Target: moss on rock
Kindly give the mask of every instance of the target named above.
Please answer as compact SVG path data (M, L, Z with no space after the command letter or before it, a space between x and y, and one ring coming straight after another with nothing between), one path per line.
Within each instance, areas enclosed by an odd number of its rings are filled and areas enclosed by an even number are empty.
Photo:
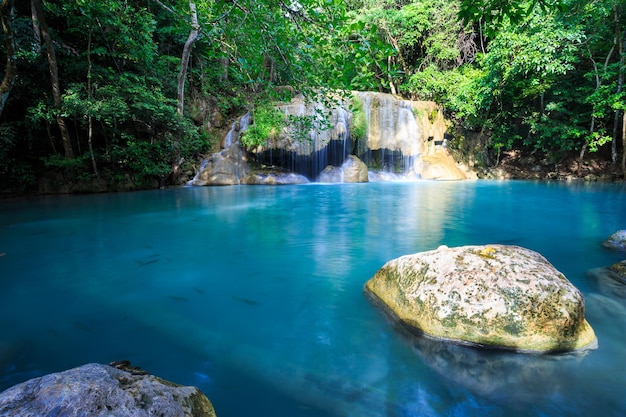
M443 247L437 250L405 256L388 262L366 283L365 290L396 318L406 325L435 337L484 346L525 351L571 351L593 346L597 340L594 333L584 316L584 300L580 292L542 256L535 252L517 246L490 245L453 248Z

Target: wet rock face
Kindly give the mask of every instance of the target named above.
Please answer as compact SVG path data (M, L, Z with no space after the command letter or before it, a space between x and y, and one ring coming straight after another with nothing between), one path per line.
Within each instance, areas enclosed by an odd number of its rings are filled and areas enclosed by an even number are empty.
M88 364L77 368L32 379L10 388L0 394L0 416L102 416L117 416L140 417L157 416L180 417L216 417L211 401L196 387L187 387L174 384L143 372L127 371L100 364Z
M240 178L249 171L246 154L238 145L234 145L211 156L205 160L201 168L193 180L189 181L188 185L200 186L211 185L236 185L240 184Z
M353 155L349 155L346 160L342 166L344 174L344 178L343 181L352 183L363 182L368 182L368 169L366 165L360 159Z
M337 167L329 165L321 172L317 179L318 182L331 183L354 183L369 182L369 174L367 166L359 158L354 155L348 155L341 167Z
M540 254L518 246L488 245L451 248L443 247L436 250L404 256L388 262L366 283L365 292L379 305L407 326L438 338L481 346L526 351L569 351L592 347L596 344L596 336L584 316L584 301L580 292Z
M603 244L605 247L616 250L626 251L626 230L619 230L611 235Z

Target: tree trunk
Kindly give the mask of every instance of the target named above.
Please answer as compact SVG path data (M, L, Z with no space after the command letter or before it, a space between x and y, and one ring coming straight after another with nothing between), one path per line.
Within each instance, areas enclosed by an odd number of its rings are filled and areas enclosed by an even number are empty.
M393 37L390 31L385 24L382 24L381 27L385 32L392 45L397 52L397 55L402 67L405 74L409 74L412 72L409 67L403 56L397 39ZM388 63L389 66L389 60Z
M592 139L592 136L595 130L595 116L591 115L591 122L589 132L589 139L585 139L585 142L582 147L579 156L577 171L577 175L580 176L582 172L582 166L584 157L587 150ZM595 91L597 92L601 88L602 82L599 71L597 63L594 59L590 49L589 51L589 56L594 68L594 73L596 81L596 86ZM605 59L604 64L604 73L606 73L611 57L615 49L616 44L618 40L614 40L614 44L608 53Z
M3 0L0 4L0 16L5 42L5 52L7 56L7 60L5 68L5 73L1 84L0 85L0 115L1 115L9 96L10 92L14 86L17 75L17 69L15 52L16 50L15 40L13 32L13 0Z
M93 94L92 71L91 51L92 47L92 39L93 31L91 25L88 36L87 56L88 66L87 81L88 101L90 105L88 120L88 146L94 172L95 176L99 178L99 175L96 162L92 144L93 132L93 121L92 108Z
M58 69L54 45L51 37L49 31L43 10L41 6L41 0L34 0L30 3L33 8L33 15L37 17L43 40L46 46L46 53L48 60L54 106L57 111L56 119L61 135L66 159L73 158L74 154L68 129L65 120L61 117L60 112L62 106L58 73Z
M626 110L623 114L622 127L622 172L624 176L625 180L626 178Z
M177 110L179 118L183 116L184 108L184 91L186 74L193 45L199 34L200 27L199 27L195 3L191 2L189 4L191 15L191 23L192 29L186 42L183 49L180 72L178 78L178 106Z
M392 58L390 55L388 58L388 75L391 94L395 95L397 94L397 90L393 81L393 79L391 75L391 68Z
M577 176L581 177L582 171L582 167L585 154L589 144L586 140L580 151L578 162L577 171ZM591 125L589 131L591 135L595 130L595 116L592 116Z
M37 54L41 54L41 33L39 25L38 19L35 12L36 8L34 4L36 0L31 0L31 17L33 29L34 44L35 44Z
M615 39L618 43L618 51L620 58L620 64L618 72L618 81L616 94L620 96L623 86L623 69L625 61L623 51L623 38L621 33L621 29L619 15L617 8L617 6L614 6L615 34ZM614 115L614 121L611 154L612 163L615 164L617 159L617 136L620 110L615 110Z

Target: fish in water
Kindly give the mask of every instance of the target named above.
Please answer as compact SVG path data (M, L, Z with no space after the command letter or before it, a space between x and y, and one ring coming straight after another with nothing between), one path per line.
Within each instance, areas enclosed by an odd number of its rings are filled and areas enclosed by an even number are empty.
M158 262L159 260L160 254L154 254L144 258L136 260L136 261L139 265L141 267Z
M235 296L232 296L232 299L246 304L252 306L257 306L260 304L256 301L251 299Z

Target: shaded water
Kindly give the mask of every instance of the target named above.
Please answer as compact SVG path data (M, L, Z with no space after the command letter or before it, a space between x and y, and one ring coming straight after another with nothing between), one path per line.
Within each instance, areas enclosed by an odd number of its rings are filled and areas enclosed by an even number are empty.
M623 302L597 295L597 285L584 275L586 270L620 261L625 255L605 250L600 243L613 232L626 227L626 187L619 185L575 185L520 182L425 182L322 185L186 188L136 193L44 198L0 202L0 390L39 375L89 363L125 359L168 380L200 387L213 402L219 417L271 416L622 416L626 414L626 312ZM386 318L363 297L362 286L387 260L409 253L449 246L490 243L516 244L541 252L587 296L587 318L599 337L599 348L584 356L547 356L481 351L420 338L410 338L393 329Z

